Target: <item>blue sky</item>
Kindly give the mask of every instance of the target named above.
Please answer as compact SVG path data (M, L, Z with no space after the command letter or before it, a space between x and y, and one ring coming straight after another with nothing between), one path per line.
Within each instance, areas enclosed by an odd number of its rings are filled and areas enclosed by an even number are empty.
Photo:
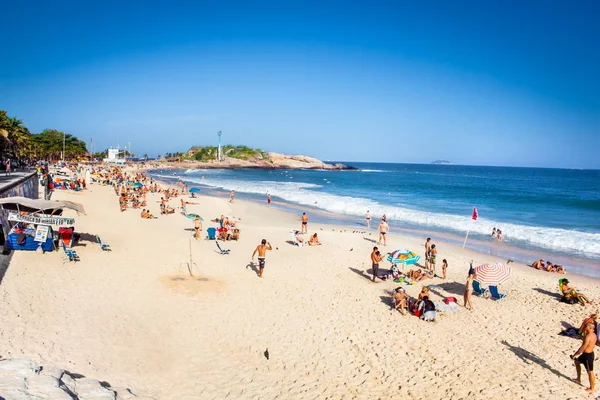
M50 127L71 133L88 142L92 137L95 151L131 141L134 153L156 155L216 143L218 130L222 130L224 143L242 144L285 153L306 154L324 159L357 161L426 162L444 158L462 164L600 168L597 146L600 141L600 2L510 1L380 1L358 2L263 1L223 2L100 2L25 2L4 4L1 29L4 59L0 64L0 108L23 120L33 133Z

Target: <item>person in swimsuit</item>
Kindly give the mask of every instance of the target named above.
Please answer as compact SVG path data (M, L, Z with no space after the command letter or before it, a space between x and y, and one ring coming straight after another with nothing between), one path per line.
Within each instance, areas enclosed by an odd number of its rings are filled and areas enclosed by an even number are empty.
M443 259L442 266L443 279L446 279L446 273L448 265L447 260L445 259Z
M194 220L194 227L195 233L194 235L196 240L199 240L200 238L200 232L202 229L202 224L199 216L196 216Z
M493 237L495 237L497 233L497 231L495 227L493 227L491 235Z
M425 268L429 268L429 259L431 243L431 238L427 238L424 246L425 248Z
M267 194L267 199L268 207L270 207L271 202L271 198L270 194Z
M372 282L375 282L375 279L378 275L379 263L383 258L383 257L376 246L375 246L370 256L372 264L373 275L372 276Z
M234 203L234 200L235 192L233 189L230 193L230 201L228 202L233 203Z
M469 274L466 284L464 294L464 307L471 311L473 310L472 300L473 286L473 281L475 278L475 274ZM468 303L469 307L466 307Z
M575 298L581 305L585 305L586 301L589 305L594 303L588 299L587 296L577 292L575 288L568 285L570 282L566 279L564 279L561 289L564 296L568 298Z
M301 228L302 226L301 232L303 233L307 233L307 229L308 217L306 213L303 213L301 220L302 220L302 223Z
M437 249L435 244L432 244L430 248L430 259L429 261L430 267L434 274L435 274L436 262L437 253Z
M365 215L366 221L366 228L369 229L370 229L371 214L369 210L368 209Z
M258 253L259 271L258 277L262 278L265 265L265 261L266 253L267 250L272 250L272 247L269 242L266 241L266 239L262 239L261 244L257 246L252 255L252 262L254 262L254 258L257 252Z
M571 359L574 359L577 375L576 382L581 384L581 365L583 364L588 374L590 384L590 388L586 388L586 392L594 393L595 388L595 378L593 368L594 358L594 350L597 339L596 333L594 331L594 324L590 322L585 325L585 333L582 345L580 347L575 354L571 355Z
M400 311L402 315L406 315L407 303L407 302L410 298L406 293L404 288L400 287L399 287L394 290L394 295L393 293L392 298L394 301L395 309Z
M532 263L531 266L536 269L546 269L545 264L543 258Z
M379 240L378 244L383 244L385 247L387 244L387 234L389 230L389 227L384 216L381 221L380 225L379 226Z
M311 246L314 246L321 245L321 243L319 240L317 233L314 233L309 240L308 244Z

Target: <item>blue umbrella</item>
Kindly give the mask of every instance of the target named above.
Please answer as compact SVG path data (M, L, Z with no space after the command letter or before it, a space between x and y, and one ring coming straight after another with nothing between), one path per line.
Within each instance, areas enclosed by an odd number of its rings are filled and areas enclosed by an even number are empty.
M199 217L202 222L203 220L203 218L199 216L200 215L193 213L189 213L191 214L185 214L185 217L189 219L196 219L194 218Z
M139 188L143 187L143 184L139 182L134 182L136 183L133 183L132 182L131 187L135 188Z
M199 193L200 191L201 190L197 188L193 188L189 190L189 193Z

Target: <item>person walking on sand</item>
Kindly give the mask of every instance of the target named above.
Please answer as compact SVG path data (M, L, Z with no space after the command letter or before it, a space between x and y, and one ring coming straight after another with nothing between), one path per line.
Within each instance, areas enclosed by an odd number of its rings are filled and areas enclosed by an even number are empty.
M432 244L430 248L430 253L429 260L430 268L433 272L435 274L436 265L437 249L435 244Z
M446 259L443 259L442 264L442 268L443 278L445 281L446 277L446 273L448 265Z
M424 246L425 248L425 268L429 268L429 259L431 242L431 238L427 238Z
M368 209L365 215L366 223L366 228L369 229L370 229L371 214L369 210Z
M269 208L271 203L271 198L270 194L267 194L267 202Z
M387 235L389 231L389 227L386 221L385 217L382 217L381 223L379 225L379 239L378 244L383 244L385 247L387 244Z
M307 229L308 217L306 213L303 213L301 220L302 221L301 230L302 233L307 233Z
M230 198L229 202L231 203L235 203L234 202L235 191L233 189L230 193Z
M576 382L582 385L581 378L581 365L583 364L588 374L590 387L586 388L586 392L594 393L595 387L595 379L593 367L594 359L594 350L597 340L597 336L594 330L594 324L590 322L585 325L583 344L582 344L575 354L569 356L574 360L577 374Z
M470 273L467 279L465 288L464 293L464 307L472 312L473 308L472 302L473 284L473 280L475 279L475 275L474 273ZM468 308L467 306L468 303Z
M200 232L202 229L202 224L199 216L196 216L194 219L195 240L199 240L200 236Z
M375 278L378 277L379 262L383 259L383 255L379 252L378 247L375 246L370 256L372 264L373 275L372 276L372 282L375 282Z
M259 271L258 277L262 278L265 265L266 251L268 250L272 250L272 247L269 242L266 241L266 239L262 239L261 244L257 246L252 255L252 260L254 263L254 258L257 252L258 253Z

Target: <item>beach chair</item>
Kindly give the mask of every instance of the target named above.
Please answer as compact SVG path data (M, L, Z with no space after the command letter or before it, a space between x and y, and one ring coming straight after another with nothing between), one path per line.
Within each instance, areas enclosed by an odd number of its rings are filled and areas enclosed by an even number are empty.
M217 232L216 228L212 227L211 227L209 228L208 228L206 232L207 232L207 240L215 240L216 238L216 232Z
M292 240L293 244L299 246L297 247L301 247L305 244L300 242L299 242L296 237L295 231L293 231L292 234Z
M97 240L100 245L102 250L105 251L111 251L110 245L107 244L102 242L101 238L98 236L97 235Z
M229 254L230 250L229 249L225 249L225 250L221 248L218 241L215 241L216 244L218 249L219 249L221 255L225 255Z
M75 250L69 249L66 247L64 242L62 242L62 245L65 255L68 257L69 261L79 261L79 258Z
M491 285L489 286L490 298L491 298L495 300L500 300L506 297L506 294L500 294L498 291L498 287L496 286Z
M479 282L475 280L473 282L473 287L474 293L481 296L482 295L486 295L484 294L488 293L488 289L482 288L481 287Z

